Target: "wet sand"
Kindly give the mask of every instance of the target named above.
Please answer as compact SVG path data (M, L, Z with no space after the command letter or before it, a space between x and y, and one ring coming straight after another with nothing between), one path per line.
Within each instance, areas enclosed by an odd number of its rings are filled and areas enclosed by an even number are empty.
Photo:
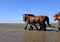
M60 30L59 32L57 28L53 28L48 30L48 29L47 27L47 31L38 31L34 30L28 31L30 30L24 30L25 25L21 24L0 24L0 42L60 42Z

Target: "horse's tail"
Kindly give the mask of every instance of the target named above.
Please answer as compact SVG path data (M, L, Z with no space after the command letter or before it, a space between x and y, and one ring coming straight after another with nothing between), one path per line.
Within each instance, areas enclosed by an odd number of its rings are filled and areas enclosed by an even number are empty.
M45 21L47 22L48 26L52 27L51 26L49 21L49 17L47 16L45 16Z

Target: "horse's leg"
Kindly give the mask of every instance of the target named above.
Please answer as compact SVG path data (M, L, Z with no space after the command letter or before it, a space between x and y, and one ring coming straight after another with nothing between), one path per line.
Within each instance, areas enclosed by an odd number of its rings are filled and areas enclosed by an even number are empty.
M46 24L44 22L43 26L43 30L46 31Z
M41 29L46 30L46 26L45 22L41 22L43 23L39 23L40 27L39 31L40 30L43 30Z
M41 26L40 24L40 30L44 29L43 28L42 24Z
M24 29L26 30L28 25L28 23L27 23Z
M40 25L40 31L42 29L46 31L46 26L45 22L39 23Z
M38 30L38 28L35 24L34 22L34 26L36 27L36 30Z
M30 26L29 30L33 30L32 24L30 24Z
M43 27L41 23L39 23L40 29L38 30L42 30Z

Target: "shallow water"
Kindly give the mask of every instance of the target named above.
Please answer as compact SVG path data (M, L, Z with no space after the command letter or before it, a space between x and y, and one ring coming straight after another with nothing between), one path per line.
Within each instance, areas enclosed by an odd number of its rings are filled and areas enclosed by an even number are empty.
M0 42L60 42L60 30L59 32L57 28L50 28L48 29L47 27L47 31L42 31L30 30L31 31L27 30L24 30L24 26L19 26L21 27L17 26L6 26L2 25L2 27L0 24Z

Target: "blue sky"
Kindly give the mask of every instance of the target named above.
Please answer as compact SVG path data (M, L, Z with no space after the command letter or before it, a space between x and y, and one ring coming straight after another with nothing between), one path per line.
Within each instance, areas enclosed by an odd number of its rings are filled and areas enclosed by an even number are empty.
M29 13L30 15L30 13L38 16L39 15L45 15L43 16L47 15L50 19L50 23L54 23L58 21L54 21L53 18L54 14L58 13L59 11L60 13L60 0L0 0L0 23L23 23L24 22L23 19L22 15L26 13Z

